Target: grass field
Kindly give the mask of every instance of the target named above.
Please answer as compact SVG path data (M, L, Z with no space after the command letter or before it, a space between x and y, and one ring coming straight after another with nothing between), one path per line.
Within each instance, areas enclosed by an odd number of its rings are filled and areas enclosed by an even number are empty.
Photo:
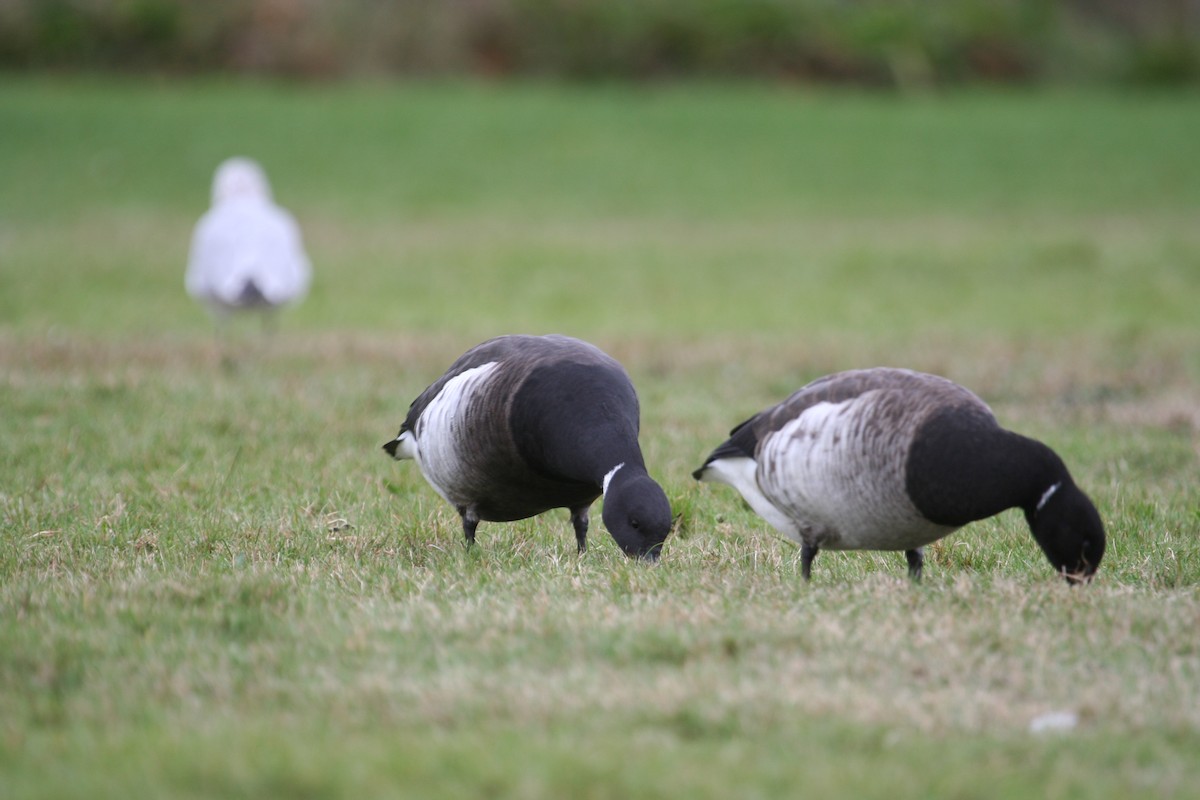
M25 797L943 797L1200 797L1200 167L1196 94L973 93L911 99L730 85L631 88L463 85L338 86L0 79L0 796ZM734 423L826 371L886 363L940 372L977 390L1005 423L1054 446L1098 504L1111 538L1098 580L1075 590L1054 577L1016 511L974 525L931 547L923 584L909 584L900 554L823 553L804 586L797 550L771 533L726 487L697 486L688 475ZM643 399L643 446L680 519L658 567L626 561L594 517L591 551L577 558L565 512L509 525L483 524L476 549L464 551L457 519L409 465L390 462L378 447L396 431L410 400L465 348L494 333L555 330L595 340L627 364ZM260 158L304 228L317 273L311 296L268 338L244 324L223 344L181 288L187 242L217 161L236 152ZM1031 721L1058 710L1078 716L1073 730L1032 734Z

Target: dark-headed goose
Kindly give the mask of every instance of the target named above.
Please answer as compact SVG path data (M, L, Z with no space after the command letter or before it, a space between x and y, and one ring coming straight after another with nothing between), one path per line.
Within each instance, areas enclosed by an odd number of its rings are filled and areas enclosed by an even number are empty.
M755 512L802 547L802 574L810 579L812 561L819 550L904 550L912 577L920 578L923 561L922 546L945 536L964 525L1016 506L1023 510L1034 537L1055 569L1073 583L1090 578L1097 570L1105 549L1105 530L1094 504L1075 484L1062 460L1048 446L1000 427L989 407L972 392L944 378L900 369L876 368L832 374L810 383L779 404L765 410L739 425L694 474L697 479L734 485Z
M633 385L621 365L592 344L564 336L509 335L491 339L467 351L413 402L397 437L383 446L395 459L414 458L429 484L459 512L468 545L473 543L479 520L508 521L527 518L557 507L568 508L580 551L585 550L589 507L603 493L603 523L625 554L656 560L672 524L670 506L662 489L647 474L639 444L639 404Z

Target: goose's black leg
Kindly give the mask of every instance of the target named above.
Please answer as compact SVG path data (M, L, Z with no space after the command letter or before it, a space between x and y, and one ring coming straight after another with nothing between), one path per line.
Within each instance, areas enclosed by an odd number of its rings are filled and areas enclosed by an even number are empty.
M473 546L475 542L475 532L480 520L477 513L473 508L467 507L460 507L458 510L462 519L463 529L466 541L466 546L469 548Z
M574 528L577 544L577 551L580 555L586 551L587 543L587 536L589 525L589 506L584 506L579 508L571 509L571 522Z
M811 569L812 563L819 550L818 546L805 543L806 544L802 544L801 555L802 576L805 581L811 581Z
M922 576L922 569L924 560L922 547L917 549L906 550L905 554L908 565L910 578L915 581L920 581Z

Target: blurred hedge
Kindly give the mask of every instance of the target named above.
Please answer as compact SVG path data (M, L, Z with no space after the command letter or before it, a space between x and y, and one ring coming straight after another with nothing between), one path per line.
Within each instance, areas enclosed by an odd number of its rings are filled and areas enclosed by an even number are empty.
M1199 82L1200 0L393 0L250 0L0 0L0 68L11 70L71 69L148 70L171 72L230 71L311 77L375 74L440 75L546 75L580 79L633 79L681 76L747 76L804 81L833 81L909 87L973 81L1084 81Z

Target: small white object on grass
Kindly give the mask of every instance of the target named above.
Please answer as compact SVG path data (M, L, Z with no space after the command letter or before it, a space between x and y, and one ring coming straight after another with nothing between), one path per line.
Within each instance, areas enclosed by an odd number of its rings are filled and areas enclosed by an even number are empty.
M198 222L193 233L185 282L188 294L206 304L219 318L243 309L271 310L304 297L311 279L311 265L302 243L299 227L291 214L274 203L270 186L264 171L258 163L248 158L235 157L224 161L215 172L212 188L212 206Z
M1030 732L1036 734L1064 732L1072 730L1078 725L1079 717L1074 711L1053 711L1038 715L1031 720L1029 727Z

